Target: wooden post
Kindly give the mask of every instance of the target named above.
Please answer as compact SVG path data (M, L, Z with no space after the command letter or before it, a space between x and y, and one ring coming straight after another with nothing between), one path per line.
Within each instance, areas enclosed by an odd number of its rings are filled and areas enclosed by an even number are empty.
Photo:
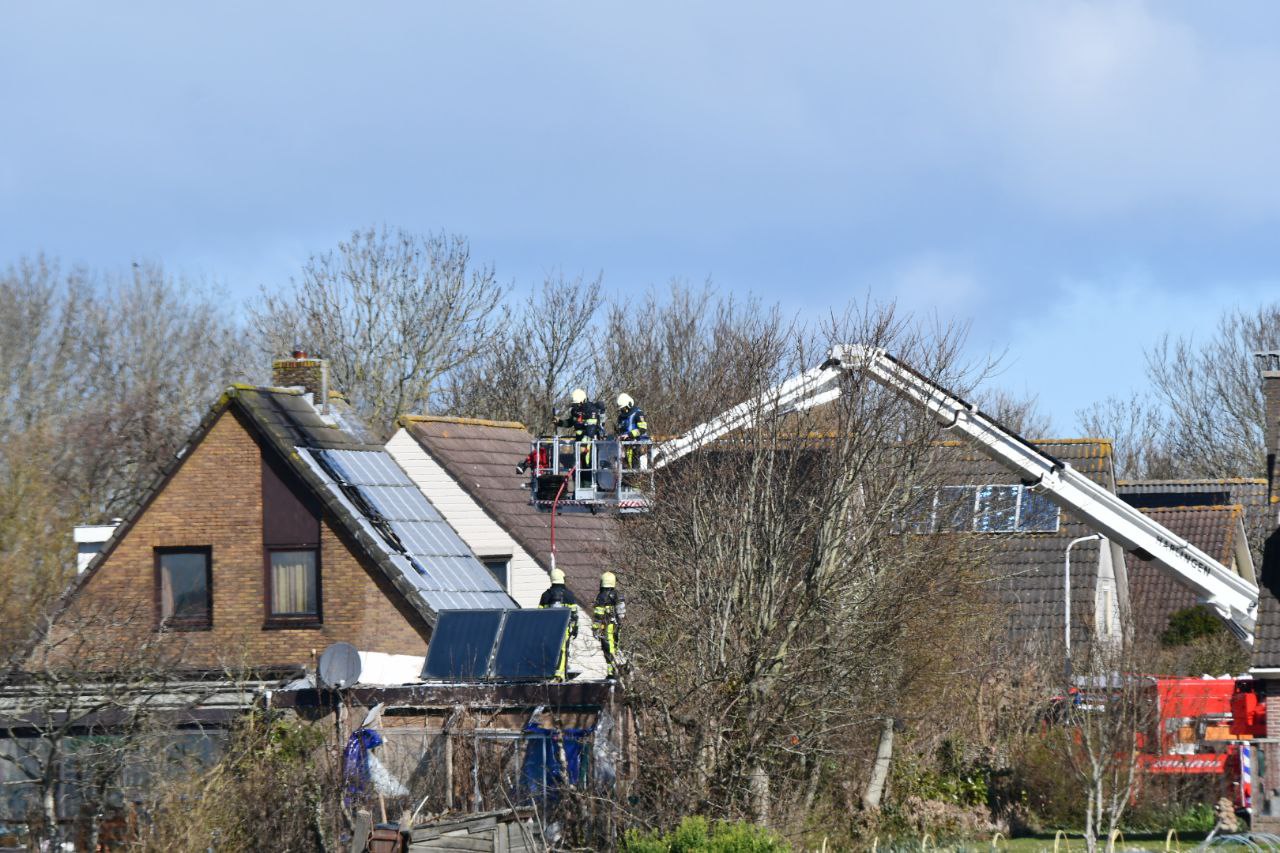
M454 776L453 767L453 745L452 734L446 729L443 734L445 740L444 745L445 788L444 803L446 811L451 812L454 806L453 797Z
M358 809L354 824L349 853L365 853L372 830L372 814L366 809Z

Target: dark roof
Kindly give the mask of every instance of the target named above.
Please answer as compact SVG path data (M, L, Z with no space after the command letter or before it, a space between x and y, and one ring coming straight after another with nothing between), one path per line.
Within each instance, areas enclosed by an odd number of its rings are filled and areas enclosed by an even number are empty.
M401 423L431 457L527 552L545 569L550 569L550 536L551 514L530 505L526 479L515 472L514 466L529 454L532 437L521 423L429 416L402 417ZM583 601L594 600L601 571L608 567L617 520L606 514L565 512L556 517L557 567L565 572L567 585Z
M1255 668L1280 669L1280 529L1275 529L1266 542L1263 559L1259 572L1259 604L1251 666Z
M1096 532L1063 509L1057 533L1003 533L981 534L989 539L991 549L990 564L995 589L1008 608L1013 640L1031 640L1033 636L1060 638L1063 624L1064 557L1070 540ZM938 444L940 474L944 481L957 485L1019 484L1018 475L986 456L968 442L950 441ZM1035 439L1031 443L1110 490L1114 490L1112 443L1107 439ZM1093 623L1100 556L1096 540L1078 544L1071 550L1071 574L1073 633ZM1126 600L1127 590L1123 564L1115 567L1117 592L1121 605Z
M514 602L381 446L370 441L339 401L327 419L316 410L307 394L296 389L235 385L224 392L149 491L148 496L112 537L64 597L64 604L89 580L186 457L226 411L239 411L250 430L282 459L319 500L332 521L428 623L434 625L438 608L515 607ZM389 488L396 488L394 505L372 493L378 489L389 495Z
M1181 538L1185 539L1226 566L1231 566L1245 510L1239 505L1142 508L1142 512ZM1150 562L1140 560L1132 554L1126 554L1131 604L1136 637L1156 639L1167 628L1169 618L1174 612L1196 605L1196 594Z
M1266 479L1240 478L1219 479L1149 480L1121 481L1117 482L1117 494L1127 502L1142 509L1173 506L1240 505L1244 510L1243 521L1255 565L1261 566L1263 544L1274 527L1268 508L1267 483Z

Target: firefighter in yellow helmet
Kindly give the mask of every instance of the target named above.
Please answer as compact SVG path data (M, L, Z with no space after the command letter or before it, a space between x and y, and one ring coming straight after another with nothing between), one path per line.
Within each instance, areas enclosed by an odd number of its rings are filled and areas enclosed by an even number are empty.
M588 469L591 464L591 442L605 436L604 422L605 406L598 401L589 399L586 391L582 388L575 388L571 393L571 405L566 416L555 421L556 426L572 428L574 440L581 443L582 465Z
M599 591L594 602L592 624L593 633L600 643L606 663L606 677L611 680L616 678L616 660L618 647L620 623L625 614L625 598L617 589L616 575L610 571L604 571L601 576Z
M616 401L618 408L615 429L617 439L625 444L625 462L628 469L635 468L637 457L646 450L638 445L650 441L647 420L643 410L637 406L633 397L625 392L618 395Z
M541 595L539 608L562 607L569 609L570 613L569 625L563 643L555 678L563 682L566 676L571 640L577 637L579 629L578 622L578 603L572 591L566 587L564 571L553 568L550 573L551 586Z

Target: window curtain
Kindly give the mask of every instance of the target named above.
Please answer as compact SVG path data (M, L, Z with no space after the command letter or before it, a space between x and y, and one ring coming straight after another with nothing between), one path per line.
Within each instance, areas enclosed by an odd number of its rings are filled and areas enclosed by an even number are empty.
M317 612L315 574L315 553L311 551L279 551L271 553L272 573L272 612L279 615L296 614L313 614Z
M161 613L163 618L167 619L173 617L175 612L175 605L174 592L170 569L162 564L161 577L161 598L162 606Z

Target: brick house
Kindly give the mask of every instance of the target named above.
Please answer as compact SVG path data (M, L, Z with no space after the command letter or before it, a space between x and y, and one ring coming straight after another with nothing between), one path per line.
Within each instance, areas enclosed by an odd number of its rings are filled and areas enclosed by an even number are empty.
M1276 513L1280 502L1280 485L1277 481L1276 462L1280 449L1280 352L1259 353L1264 399L1267 489L1267 526L1269 531L1264 544L1259 583L1259 605L1251 667L1252 676L1263 682L1267 705L1267 737L1260 744L1260 785L1255 787L1253 830L1280 833L1280 516Z
M54 638L96 619L104 642L126 642L138 632L163 632L182 644L182 665L191 669L280 669L314 664L314 656L332 643L345 640L365 652L423 655L439 609L515 606L510 596L383 449L329 393L324 361L304 358L275 362L275 387L233 386L220 397L141 505L120 526L61 601L47 636Z

